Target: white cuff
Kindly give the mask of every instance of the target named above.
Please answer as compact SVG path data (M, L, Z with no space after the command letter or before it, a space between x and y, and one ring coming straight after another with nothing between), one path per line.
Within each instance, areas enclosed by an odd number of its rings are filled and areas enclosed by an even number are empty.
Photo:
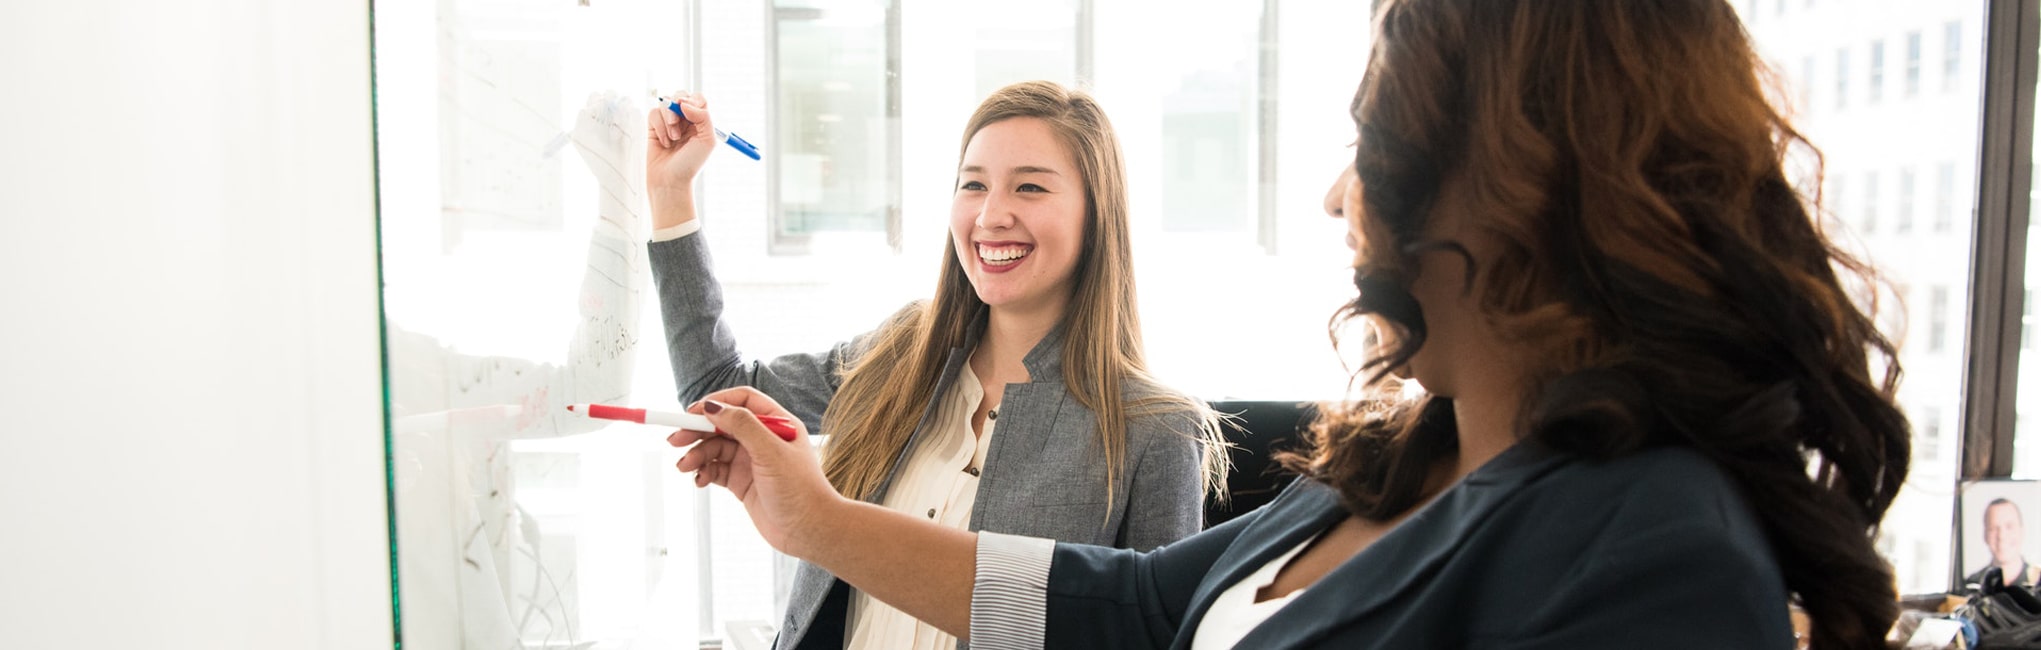
M660 242L673 240L690 235L700 230L701 226L699 218L678 225L654 230L651 235L650 242Z
M1047 584L1056 543L1052 540L979 531L977 541L976 564L970 609L970 646L976 650L1040 650L1045 642Z

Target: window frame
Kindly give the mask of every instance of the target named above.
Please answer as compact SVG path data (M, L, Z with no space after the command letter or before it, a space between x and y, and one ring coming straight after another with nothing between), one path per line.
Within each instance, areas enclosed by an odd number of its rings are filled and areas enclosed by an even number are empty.
M1914 30L1907 33L1906 38L1906 65L1903 94L1904 98L1914 98L1920 94L1921 86L1921 74L1923 50L1923 37L1922 30Z
M1867 83L1867 104L1875 105L1883 101L1885 42L1882 37L1871 42L1868 57L1869 76Z
M1972 270L1961 435L1959 481L2012 476L2016 427L2016 395L2028 230L2031 205L2036 65L2041 59L2041 8L2032 2L1992 2L1985 5L1981 121L1978 164L1976 226L1972 239ZM1960 568L1952 567L1952 585L1961 579Z

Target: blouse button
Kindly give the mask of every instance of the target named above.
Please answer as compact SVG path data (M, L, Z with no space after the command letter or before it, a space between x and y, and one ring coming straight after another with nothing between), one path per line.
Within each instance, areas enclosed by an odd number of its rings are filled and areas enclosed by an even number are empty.
M936 516L936 510L932 508L927 511L927 516L932 519Z
M964 472L974 477L980 476L980 470L975 467L965 467Z
M998 411L994 408L989 410L987 416L988 420L996 420Z

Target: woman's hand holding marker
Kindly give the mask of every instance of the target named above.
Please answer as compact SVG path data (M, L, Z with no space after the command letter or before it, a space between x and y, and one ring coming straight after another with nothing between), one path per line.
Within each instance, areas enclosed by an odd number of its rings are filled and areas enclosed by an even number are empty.
M731 491L744 505L756 528L768 543L781 552L801 556L801 533L827 529L809 522L828 522L827 510L845 501L824 478L817 453L802 434L791 441L781 439L767 428L760 417L786 417L805 434L805 427L771 398L750 387L739 387L713 393L703 400L689 406L686 411L706 416L722 433L679 430L670 435L667 442L677 447L694 446L675 464L680 471L693 473L697 488L713 483Z

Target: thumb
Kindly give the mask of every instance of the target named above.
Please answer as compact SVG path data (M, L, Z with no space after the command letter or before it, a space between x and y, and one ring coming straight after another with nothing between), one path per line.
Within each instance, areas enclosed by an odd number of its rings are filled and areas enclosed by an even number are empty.
M712 121L707 109L690 103L686 101L671 102L668 108L669 112L678 109L674 116L681 122L694 125L697 134L706 134L712 131Z

